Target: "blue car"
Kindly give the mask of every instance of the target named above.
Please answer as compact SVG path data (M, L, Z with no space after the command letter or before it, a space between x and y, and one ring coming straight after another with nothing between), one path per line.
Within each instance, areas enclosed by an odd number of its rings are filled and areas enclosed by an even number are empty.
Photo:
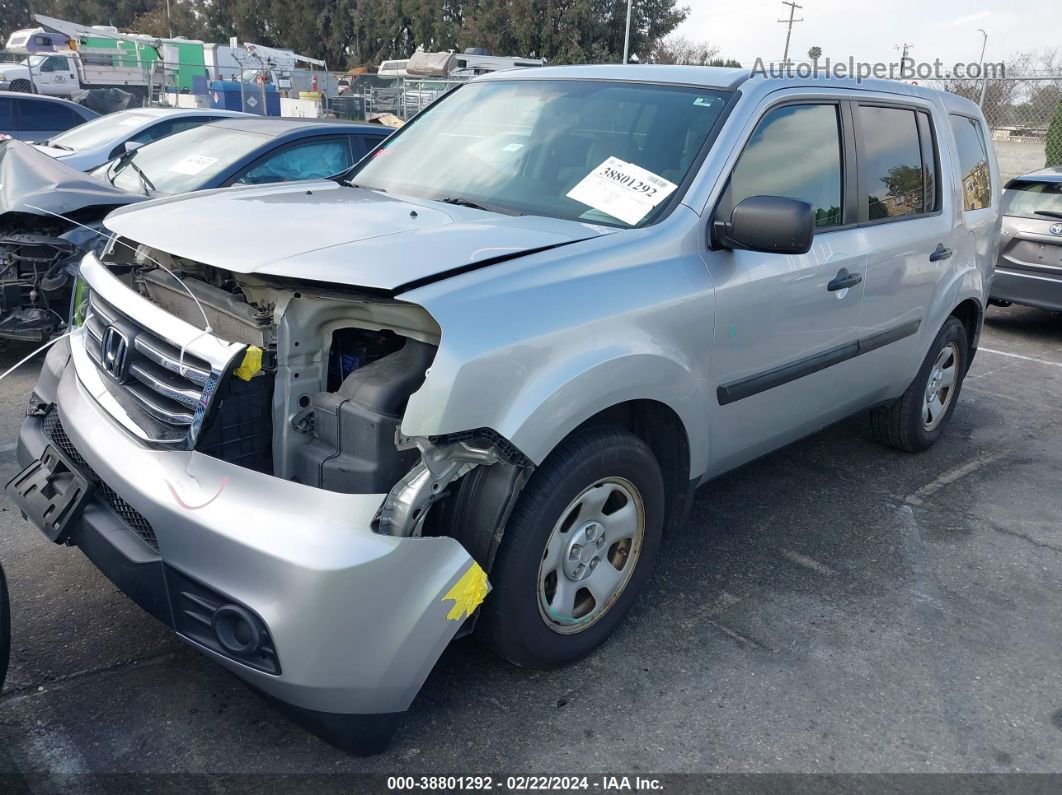
M208 124L181 132L135 150L90 172L123 190L155 196L248 184L260 184L332 177L347 171L387 136L392 130L376 125L266 118L231 119Z

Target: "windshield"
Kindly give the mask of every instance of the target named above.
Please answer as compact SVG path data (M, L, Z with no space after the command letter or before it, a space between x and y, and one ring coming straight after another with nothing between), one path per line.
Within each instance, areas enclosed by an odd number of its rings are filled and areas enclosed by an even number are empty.
M472 83L459 88L425 112L399 134L385 142L352 179L353 184L390 193L475 205L500 212L540 215L627 227L645 224L658 216L692 167L724 108L726 92L693 87L578 80L518 80Z
M1004 189L1003 204L1003 215L1030 217L1045 220L1052 218L1062 219L1062 182L1023 181L1017 180ZM1051 215L1038 215L1036 211L1043 211Z
M105 178L117 187L133 192L145 192L145 178L151 191L163 194L175 194L199 189L238 161L253 153L271 139L266 136L244 131L203 125L182 131L137 149L131 154L100 167L92 174Z
M130 111L123 111L103 116L75 127L50 139L48 143L56 147L77 151L88 150L123 138L135 129L155 120L156 116Z

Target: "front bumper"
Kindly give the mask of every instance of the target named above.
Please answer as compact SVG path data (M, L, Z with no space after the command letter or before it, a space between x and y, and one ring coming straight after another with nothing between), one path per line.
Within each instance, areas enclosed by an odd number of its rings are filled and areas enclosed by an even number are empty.
M272 698L311 713L375 715L405 711L464 617L448 594L476 566L464 548L452 538L391 538L373 533L369 526L385 495L341 495L264 475L194 452L152 450L138 442L101 409L72 364L84 347L79 333L49 352L36 392L42 405L53 405L68 443L107 491L149 523L158 550L136 533L112 498L92 497L70 537L117 586L190 643ZM198 641L181 629L186 592L198 585L259 618L276 653L279 673L270 673ZM23 467L40 456L48 442L41 416L28 416L19 437L18 458Z
M991 287L991 299L1010 302L1049 310L1062 311L1062 276L1033 273L997 265Z

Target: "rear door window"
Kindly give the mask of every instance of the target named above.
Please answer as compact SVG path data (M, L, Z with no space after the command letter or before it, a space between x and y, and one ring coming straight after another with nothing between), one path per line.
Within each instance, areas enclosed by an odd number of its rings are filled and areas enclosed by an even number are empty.
M859 105L856 109L858 144L860 207L861 220L875 221L906 218L933 212L937 207L937 168L930 121L927 114L906 108Z
M5 97L0 99L0 132L11 132L15 131L14 121L12 112L13 108L13 104L11 100Z
M989 207L992 203L991 181L986 142L979 122L973 118L957 115L950 115L950 122L957 148L963 189L963 210L968 211Z
M53 102L26 100L21 100L18 104L20 117L19 122L20 129L26 131L61 131L66 130L82 122L82 118L69 108Z

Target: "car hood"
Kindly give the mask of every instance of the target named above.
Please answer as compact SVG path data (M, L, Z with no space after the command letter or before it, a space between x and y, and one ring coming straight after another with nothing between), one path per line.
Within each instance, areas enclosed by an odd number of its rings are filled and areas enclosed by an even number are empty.
M288 277L398 292L424 280L540 250L599 236L615 230L597 225L538 216L511 216L339 185L329 180L260 187L233 188L157 200L136 208L120 209L106 218L105 226L124 237L183 258L235 272Z
M109 208L144 201L146 197L121 190L103 180L90 176L39 151L33 146L17 140L0 141L0 213L17 212L37 215L66 214L96 206Z

